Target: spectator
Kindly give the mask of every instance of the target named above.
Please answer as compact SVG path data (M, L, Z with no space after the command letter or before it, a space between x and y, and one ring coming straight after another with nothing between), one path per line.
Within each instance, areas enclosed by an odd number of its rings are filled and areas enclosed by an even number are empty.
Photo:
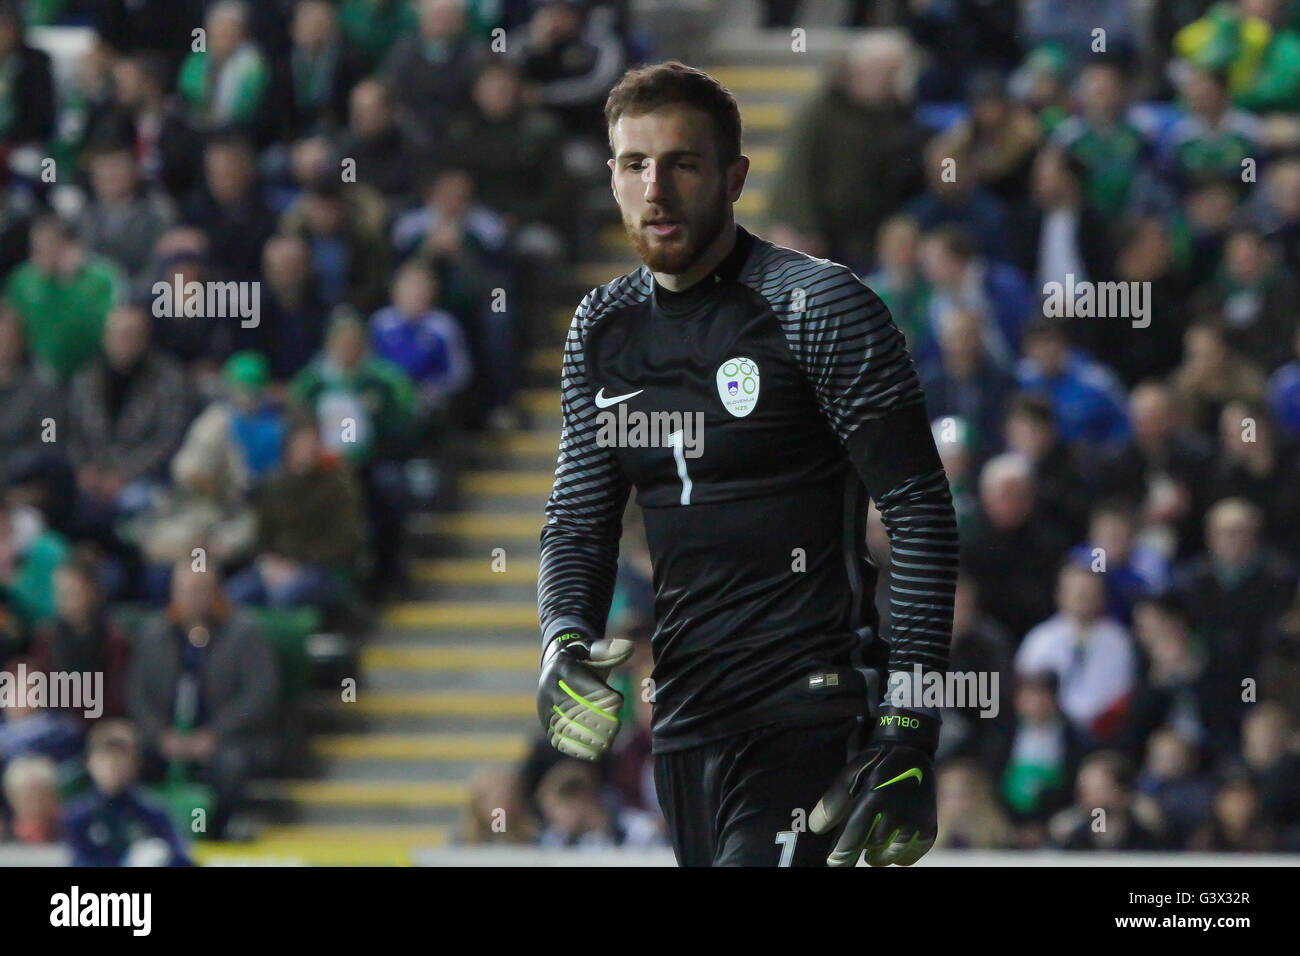
M91 674L102 675L102 696L97 702L100 713L93 719L121 717L125 712L125 685L130 656L130 646L126 636L108 615L97 566L84 558L74 558L59 566L54 572L55 612L53 619L38 627L31 649L30 668L46 673Z
M999 788L1002 799L1019 822L1027 828L1031 843L1041 842L1039 826L1070 802L1070 786L1075 777L1083 752L1083 741L1060 709L1057 676L1053 671L1016 675L1013 687L1013 698L1015 726L1007 758L1001 766Z
M271 81L271 99L275 121L268 133L268 138L287 141L321 133L330 134L346 124L349 96L368 71L363 55L346 44L339 25L339 11L329 0L303 0L294 6L289 29L291 44L288 56L278 59Z
M1011 265L979 256L973 235L960 227L953 226L937 229L923 238L920 251L923 275L930 286L930 332L937 340L942 338L945 322L957 308L964 308L991 319L983 324L982 337L986 351L994 361L1009 369L1014 365L1024 325L1038 309L1035 294L1022 275Z
M0 485L11 489L11 493L41 509L48 518L55 518L57 527L65 531L69 525L67 518L75 499L75 480L62 448L51 437L57 438L58 423L65 420L63 395L49 376L31 367L26 360L24 336L19 318L11 308L0 303L0 446L7 450L0 466Z
M473 84L471 101L448 120L442 156L470 174L479 201L504 216L511 232L544 230L548 235L543 239L520 235L525 248L550 245L552 257L560 255L572 231L576 187L560 158L564 152L565 131L551 114L538 107L524 104L522 79L514 65L492 59L480 68Z
M1300 440L1300 326L1293 335L1292 344L1294 359L1275 371L1268 382L1268 398L1272 412L1277 421L1288 433L1288 438L1293 441Z
M946 762L938 772L937 797L940 827L935 846L944 849L968 849L995 850L1009 848L1013 839L1012 827L995 798L993 785L985 768L972 759Z
M250 558L257 534L257 518L249 500L251 489L279 464L285 429L282 412L264 398L269 372L265 358L255 353L239 353L228 360L224 368L225 395L215 400L190 424L184 440L170 464L171 486L161 502L137 524L134 534L150 567L150 595L165 600L168 573L175 562L189 558L196 547L203 547L206 557L226 568L241 565Z
M977 461L985 461L999 446L1004 412L1009 399L1016 389L1015 377L991 360L981 340L983 321L979 315L959 307L946 318L940 338L940 358L922 364L921 375L931 416L959 415L971 424Z
M1244 109L1261 112L1293 109L1300 104L1300 39L1290 29L1283 29L1286 10L1278 0L1245 0L1237 3L1216 3L1203 18L1185 26L1173 38L1173 51L1196 68L1220 73L1229 78L1233 100Z
M1233 183L1239 190L1244 161L1259 155L1259 128L1256 118L1231 107L1225 75L1206 69L1190 69L1183 80L1181 89L1187 112L1170 133L1169 154L1167 160L1174 183L1185 189L1210 182Z
M968 156L970 163L965 175L973 174L981 186L1010 207L1017 204L1025 197L1025 188L1041 136L1041 129L1034 115L1008 97L1002 76L994 72L972 74L967 86L968 116L946 131L939 140L953 154Z
M4 0L0 5L0 57L7 80L0 92L0 142L7 151L20 146L41 147L55 132L55 95L50 58L46 53L31 46L26 41L24 24L18 4L12 0Z
M392 304L376 312L370 320L371 345L376 356L402 368L416 386L418 407L425 414L444 409L449 401L469 383L472 369L462 332L454 317L437 306L437 280L432 271L418 260L412 260L398 270L393 283Z
M1232 745L1237 719L1231 700L1219 695L1209 664L1205 636L1192 631L1185 604L1173 593L1141 598L1134 608L1134 631L1144 664L1125 729L1123 749L1135 759L1143 757L1145 743L1161 726L1169 727L1211 759L1220 760Z
M949 663L949 673L975 676L977 680L986 680L991 691L1000 695L1003 680L1011 677L1011 637L994 620L980 613L978 606L978 587L968 572L959 573L954 600L953 635ZM977 757L984 767L997 767L1004 761L1011 741L1013 715L999 696L991 700L977 701L969 699L962 707L953 702L943 708L944 736L937 757L941 763L955 756Z
M1059 320L1040 319L1028 324L1024 336L1024 357L1017 366L1017 378L1022 391L1045 395L1052 403L1055 422L1063 441L1070 445L1095 447L1115 446L1128 439L1128 424L1124 411L1125 397L1122 388L1111 372L1079 350L1071 348L1065 327Z
M1113 269L1109 225L1104 216L1086 204L1083 190L1082 169L1078 161L1057 147L1047 147L1040 151L1032 166L1031 201L1017 226L1012 254L1016 264L1026 276L1032 277L1034 286L1045 294L1050 283L1100 282L1109 280ZM1086 319L1077 330L1076 341L1089 345L1095 319Z
M118 58L112 65L113 100L109 108L92 118L88 137L93 141L122 140L133 144L140 181L154 187L161 187L173 198L187 195L199 179L202 143L190 124L181 105L168 94L170 75L166 60L158 54L138 52ZM183 31L188 46L188 24Z
M1199 852L1220 853L1263 853L1275 849L1275 829L1262 816L1259 794L1247 775L1239 771L1228 771L1214 796L1211 819L1192 837L1188 848Z
M220 592L220 572L213 566L198 572L189 559L177 563L172 572L172 602L166 614L137 637L128 690L128 710L140 733L143 749L155 777L168 763L179 769L197 768L199 778L215 790L216 804L208 832L219 840L242 800L245 782L253 775L273 769L278 752L276 715L278 678L275 660L253 621L230 609Z
M363 311L372 311L383 304L389 277L389 251L385 241L387 210L382 195L361 183L345 186L336 174L323 173L316 176L280 220L280 233L305 239L310 248L318 295L328 308L346 304Z
M1031 465L1036 491L1038 520L1050 530L1054 536L1066 542L1079 540L1086 532L1088 508L1094 494L1089 484L1090 467L1084 455L1078 453L1064 442L1057 428L1054 413L1046 398L1031 394L1017 394L1008 401L1003 432L1006 450L1022 456Z
M521 76L534 92L538 102L559 117L570 134L604 143L608 134L601 109L609 92L625 69L623 41L603 22L588 17L585 4L577 0L556 0L537 5L515 48Z
M537 822L528 807L520 774L512 769L483 768L476 772L470 783L470 799L461 816L458 842L464 845L505 844L522 845L535 843L538 839Z
M89 525L99 527L124 514L135 513L147 507L156 488L164 480L166 464L179 447L188 418L190 400L184 374L174 361L150 347L148 316L137 306L122 306L109 314L103 337L103 356L81 371L72 382L69 404L68 448L82 498L81 507Z
M286 433L284 466L268 479L257 495L257 557L251 566L231 579L227 589L231 599L240 604L267 604L278 607L309 605L331 609L344 598L364 539L361 491L349 465L335 454L324 454L315 421L308 418L299 421Z
M1293 729L1291 717L1279 702L1265 701L1256 705L1248 712L1242 727L1242 756L1244 764L1257 788L1263 816L1280 830L1286 847L1293 852L1300 837L1300 757L1289 744Z
M1051 614L1051 580L1065 548L1064 540L1036 520L1034 479L1031 465L1020 455L1006 454L990 458L981 471L979 490L981 510L974 532L963 543L962 551L966 566L979 587L981 609L1010 631L1017 643L1030 628Z
M95 255L113 259L133 283L140 281L160 236L176 221L177 212L171 200L159 191L141 191L137 175L136 160L131 144L124 141L96 143L89 151L90 176L93 198L81 215L80 235L88 250Z
M922 171L918 160L925 133L915 119L912 101L913 49L905 34L871 30L854 41L843 62L821 91L796 114L783 153L779 173L770 190L768 237L777 244L840 261L862 274L874 260L874 241L881 224L922 187ZM826 165L825 158L832 154L845 160ZM864 182L876 184L873 189L861 189Z
M555 764L543 777L538 787L538 801L542 811L543 827L539 844L544 847L571 847L602 848L609 847L644 848L663 844L663 838L658 821L648 813L610 806L610 801L602 794L595 770L588 764L567 758Z
M1196 755L1188 742L1176 731L1165 727L1152 734L1147 741L1147 757L1136 783L1137 792L1155 801L1165 825L1167 843L1174 848L1184 848L1192 833L1209 817L1212 792L1210 781L1196 771Z
M357 51L364 59L368 68L373 70L384 62L391 48L402 37L415 31L418 24L413 0L342 0L339 9L340 24L349 47Z
M142 793L136 784L140 762L139 743L134 730L126 720L110 720L92 729L87 742L86 763L92 782L91 790L73 801L64 812L62 830L71 850L73 866L190 865L189 853L182 839L164 809Z
M966 147L936 137L926 145L924 153L926 190L905 204L904 211L915 220L923 231L929 232L946 226L964 230L991 260L1008 261L1010 253L1007 240L1009 219L1007 206L984 188L973 175L958 175L959 170L969 169L974 163Z
M1117 229L1114 278L1120 282L1148 284L1146 326L1136 335L1130 322L1115 321L1092 324L1090 342L1097 356L1113 369L1125 387L1132 388L1145 379L1166 377L1175 369L1188 317L1189 280L1186 271L1176 262L1170 227L1159 216L1145 216L1122 223Z
M518 384L517 367L519 341L527 323L531 319L535 344L551 334L535 329L549 313L523 303L525 290L542 302L547 281L541 274L549 261L554 272L553 249L526 237L534 230L528 226L515 236L517 260L505 245L509 239L501 219L474 200L472 179L464 170L450 166L434 174L426 191L426 205L401 217L393 231L397 251L417 254L434 268L438 278L440 304L461 322L474 367L480 371L468 400L468 428L480 429L487 423L502 427L519 427L520 421L509 403Z
M1237 725L1244 710L1241 680L1256 675L1267 635L1288 606L1296 581L1294 570L1261 543L1262 515L1258 508L1244 500L1232 498L1214 503L1205 514L1205 553L1182 566L1176 576L1176 586L1188 608L1192 628L1206 637L1210 648L1210 672L1226 706L1234 707Z
M402 208L415 198L415 184L410 172L414 168L424 168L431 162L431 151L424 140L410 133L397 122L389 92L378 80L365 80L354 85L349 100L347 131L338 151L356 162L357 180L375 189L395 208Z
M65 383L98 353L106 316L123 293L123 275L111 261L89 255L70 224L50 214L35 221L31 230L31 257L8 276L3 295L4 302L20 315L27 341L35 361Z
M1063 850L1135 850L1150 851L1161 849L1158 812L1150 802L1145 803L1135 791L1134 770L1128 760L1114 751L1101 751L1085 758L1078 773L1075 805L1052 820L1050 828L1054 835L1053 842Z
M1083 739L1091 745L1114 740L1131 702L1134 687L1136 662L1131 636L1123 626L1105 615L1105 586L1100 576L1085 567L1069 561L1061 569L1056 597L1057 613L1030 631L1017 651L1015 663L1017 674L1032 674L1047 670L1056 674L1060 683L1060 708Z
M1138 539L1139 526L1136 508L1125 499L1107 499L1099 502L1090 513L1088 539L1072 551L1072 558L1081 564L1091 564L1094 570L1104 574L1108 597L1108 615L1126 626L1131 626L1133 605L1143 597L1166 592L1170 586L1171 568L1161 553Z
M1284 268L1258 228L1248 224L1242 224L1228 231L1222 263L1208 290L1211 309L1222 315L1225 324L1227 345L1245 359L1266 372L1278 369L1290 356L1290 345L1299 326L1292 311L1300 290L1293 276Z
M1234 401L1224 406L1219 423L1219 455L1209 479L1209 497L1213 500L1228 498L1241 498L1254 504L1264 516L1265 537L1270 545L1288 555L1292 560L1300 559L1300 459L1294 446L1281 441L1265 407L1254 403Z
M1076 85L1080 108L1079 114L1063 121L1053 132L1052 140L1071 158L1070 168L1081 173L1084 195L1090 208L1105 219L1114 219L1127 211L1149 157L1149 146L1143 134L1128 118L1128 89L1123 67L1118 61L1104 59L1087 63L1080 71Z
M929 290L921 275L919 253L920 232L915 222L906 216L894 215L881 224L877 245L878 268L863 279L886 305L895 323L903 331L910 354L917 359L933 351L928 309Z
M327 310L322 302L312 273L311 246L300 236L274 236L264 245L262 270L264 295L261 320L257 330L261 339L262 351L269 360L272 379L286 382L303 369L319 351L324 341Z
M1203 318L1194 322L1185 333L1183 358L1171 381L1185 423L1207 436L1213 434L1224 406L1234 399L1258 401L1264 397L1267 383L1260 370L1230 348L1224 326L1213 318Z
M381 71L382 77L393 92L400 119L434 138L443 127L448 116L467 103L474 70L485 54L482 44L467 31L465 0L415 0L418 22L416 34L402 37L392 45Z
M55 842L59 837L59 822L61 807L58 785L57 769L53 761L44 756L27 756L14 759L5 766L3 776L3 793L12 813L10 828L13 839L20 843L31 844L47 844Z
M270 70L265 58L250 36L250 8L241 0L220 0L208 7L205 20L206 48L192 51L183 63L177 79L177 89L188 105L192 122L199 129L217 129L240 125L248 130L254 126L264 106L270 82Z
M1207 491L1212 449L1201 435L1180 423L1175 391L1163 383L1150 381L1139 384L1132 393L1127 407L1133 437L1129 443L1101 455L1097 478L1098 491L1105 496L1126 496L1140 502L1141 524L1152 529L1163 529L1168 540L1166 550L1185 557L1198 548L1201 538L1200 518L1208 504Z
M397 462L408 452L414 404L412 383L401 369L384 360L368 356L364 327L356 316L344 313L333 319L322 355L298 375L290 386L291 399L315 415L326 451L346 458L357 467L365 491L367 512L376 561L369 584L372 592L399 585L404 572L400 558L403 522L407 505L405 479Z
M41 513L30 507L0 507L0 599L19 635L25 638L34 627L50 620L55 614L55 571L67 560L69 549L68 541L60 534L47 528Z
M241 133L223 133L209 136L204 152L204 182L190 194L183 207L183 219L186 224L202 230L210 242L211 256L219 272L231 278L248 281L257 277L261 259L262 246L274 231L274 219L256 175L254 147Z

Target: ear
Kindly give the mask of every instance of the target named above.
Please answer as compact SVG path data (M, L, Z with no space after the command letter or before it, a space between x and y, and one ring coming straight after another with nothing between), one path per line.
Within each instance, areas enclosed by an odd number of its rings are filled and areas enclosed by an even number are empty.
M750 166L750 161L747 156L741 155L729 166L726 172L726 179L728 198L733 203L739 200L742 191L745 183Z

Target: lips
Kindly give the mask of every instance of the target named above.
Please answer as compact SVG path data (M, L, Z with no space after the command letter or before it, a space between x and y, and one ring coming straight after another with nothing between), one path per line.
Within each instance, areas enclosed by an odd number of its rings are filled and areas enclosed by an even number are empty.
M680 223L673 220L652 220L647 223L648 228L657 236L663 237L671 235L679 229Z

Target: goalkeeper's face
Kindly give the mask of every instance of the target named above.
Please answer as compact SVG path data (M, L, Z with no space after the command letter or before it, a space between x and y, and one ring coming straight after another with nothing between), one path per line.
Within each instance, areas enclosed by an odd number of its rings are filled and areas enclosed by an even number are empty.
M731 221L730 207L739 196L747 163L742 159L724 171L719 165L710 118L703 111L687 108L666 108L639 115L622 115L611 129L611 186L619 206L624 227L640 259L654 272L676 275L686 272Z

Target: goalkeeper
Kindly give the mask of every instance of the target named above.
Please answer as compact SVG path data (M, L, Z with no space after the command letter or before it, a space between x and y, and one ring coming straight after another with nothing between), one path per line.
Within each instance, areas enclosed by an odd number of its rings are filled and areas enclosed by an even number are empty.
M538 600L543 647L537 708L552 745L576 758L595 759L610 748L622 700L605 680L631 648L603 636L615 576L623 510L632 487L642 508L655 585L653 750L656 790L681 865L912 864L932 846L936 831L933 761L939 716L883 692L914 669L937 673L947 666L957 554L956 520L913 363L886 307L847 267L772 244L736 224L733 211L748 170L736 100L709 75L672 61L628 72L607 98L612 192L642 267L588 293L576 310L563 353L560 453L541 538ZM874 605L876 573L864 544L868 495L876 501L891 541L891 642L880 639Z

